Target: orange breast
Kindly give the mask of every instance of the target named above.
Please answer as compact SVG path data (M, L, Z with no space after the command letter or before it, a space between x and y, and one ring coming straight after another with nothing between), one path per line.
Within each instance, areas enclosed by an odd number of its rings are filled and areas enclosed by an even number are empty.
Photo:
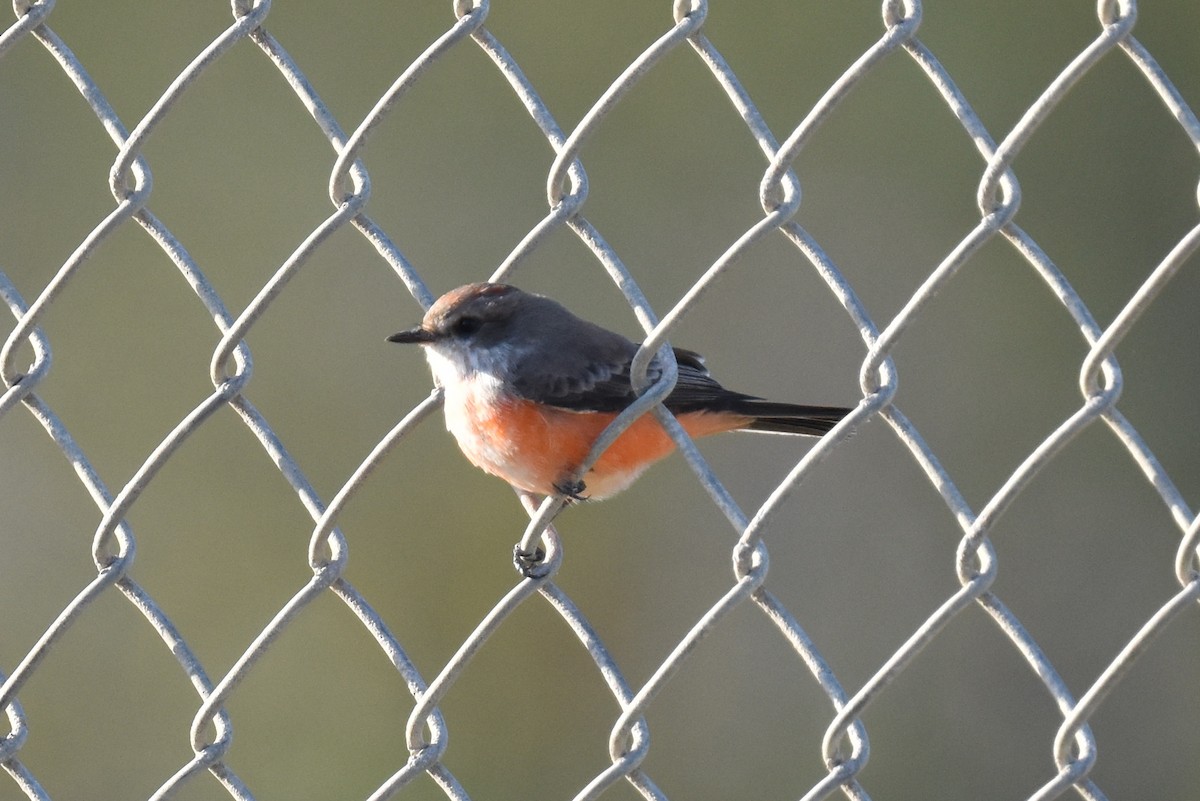
M458 411L447 407L447 420L464 453L474 464L518 487L539 494L552 494L555 485L572 475L604 428L616 417L615 413L575 412L541 405L522 399L492 399L484 404L481 398L468 399ZM609 447L583 479L586 485L583 495L599 500L625 488L648 466L669 454L675 445L651 413L640 417ZM748 418L709 413L689 413L678 418L690 436L700 437L737 428L749 422Z

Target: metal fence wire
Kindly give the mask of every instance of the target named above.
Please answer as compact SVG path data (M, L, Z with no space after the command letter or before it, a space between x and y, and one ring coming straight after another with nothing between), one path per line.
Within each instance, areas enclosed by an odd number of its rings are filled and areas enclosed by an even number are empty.
M745 752L763 749L727 738L713 755L691 764L700 784L740 788L742 797L850 798L956 797L948 788L965 786L934 772L915 785L894 755L998 723L974 716L964 698L943 698L935 718L946 728L938 734L906 730L902 710L915 684L931 681L919 665L965 659L953 632L967 621L987 621L988 634L1003 641L1012 677L1007 692L1037 697L1049 716L1014 724L1009 736L1040 755L1018 770L1009 763L1018 757L984 750L974 764L959 765L976 797L1166 797L1151 788L1174 788L1190 797L1200 794L1200 775L1186 749L1197 744L1196 620L1200 613L1200 523L1176 481L1196 480L1195 461L1184 461L1174 479L1151 449L1145 426L1161 422L1127 417L1119 406L1124 380L1116 351L1155 306L1172 297L1168 287L1200 246L1194 209L1158 223L1175 228L1170 246L1145 264L1127 264L1128 290L1108 287L1099 308L1067 276L1086 276L1068 249L1038 243L1039 212L1023 214L1019 164L1040 137L1069 140L1081 132L1053 127L1064 104L1117 61L1141 83L1137 113L1171 119L1173 137L1200 152L1200 123L1182 92L1135 34L1139 3L1101 0L1095 8L1063 12L1091 25L1090 40L1062 34L1055 72L1003 129L985 126L966 91L918 34L936 30L942 4L915 0L882 3L883 26L873 41L863 41L813 104L760 114L754 82L721 43L705 0L655 8L662 30L652 35L632 25L604 50L608 62L587 65L592 74L616 75L570 125L553 106L558 81L546 70L534 37L512 30L507 3L459 0L417 57L390 54L400 67L362 120L337 119L328 100L339 92L305 62L315 44L299 32L288 38L298 16L328 15L331 35L345 16L367 13L354 7L234 1L232 19L220 32L155 29L183 9L138 9L147 19L127 20L125 43L107 42L113 50L127 49L125 59L155 59L160 52L184 65L141 116L119 117L114 91L125 97L72 46L95 51L74 2L15 0L16 20L0 36L3 116L23 115L12 86L33 81L34 92L56 92L64 76L90 114L59 125L92 129L91 117L116 147L107 183L115 202L99 221L57 220L51 253L68 237L69 257L53 264L45 257L14 264L21 251L7 250L0 265L0 294L12 313L1 356L2 477L9 484L0 579L6 585L0 638L0 706L7 714L0 759L8 778L0 797L307 797L293 788L284 795L255 784L270 751L239 756L232 734L256 716L239 717L239 704L266 689L256 675L271 675L271 655L283 653L297 628L318 641L310 625L323 613L321 599L336 595L390 662L392 682L411 696L398 715L408 720L385 749L395 759L386 771L342 756L331 743L320 746L322 773L338 789L334 797L705 797L695 786L678 784L669 759L654 754L660 738L665 744L678 734L655 724L668 688L678 687L698 657L718 649L721 636L754 617L779 647L748 656L755 669L780 673L798 696L820 689L823 736L790 743L765 770ZM540 163L520 167L545 178L545 214L510 242L490 280L523 283L536 269L530 265L569 232L590 253L570 269L603 268L645 331L636 369L678 332L702 303L719 307L727 297L717 288L769 242L787 243L769 252L819 280L829 291L813 302L841 310L861 338L856 370L861 390L852 413L825 437L789 452L789 469L774 479L766 501L748 506L727 487L665 409L656 405L675 380L669 373L645 393L604 435L593 454L612 441L638 414L654 414L669 431L708 498L705 514L716 510L729 522L734 570L732 580L701 589L707 601L672 635L630 645L613 622L601 626L560 568L571 564L574 575L613 568L638 556L626 553L601 565L572 564L574 522L620 514L622 500L562 511L562 499L522 497L530 522L523 532L511 529L526 554L541 546L546 560L533 576L517 576L464 639L445 626L442 656L416 652L414 642L405 641L412 621L459 591L448 579L436 600L418 597L392 612L392 600L350 583L347 561L355 541L355 505L379 475L378 468L414 457L424 443L441 442L440 395L436 389L412 409L385 410L399 420L374 446L360 449L358 465L334 480L326 478L334 468L289 450L289 430L342 423L309 419L299 424L252 401L255 369L269 371L266 359L252 360L256 336L269 309L285 303L300 282L293 282L339 237L355 232L371 245L373 272L397 279L416 301L377 321L379 338L414 321L439 293L461 282L421 267L408 242L420 240L401 223L391 231L374 215L369 167L378 173L388 161L387 147L366 153L367 143L388 127L405 123L405 100L467 51L500 77L485 89L521 106L549 147ZM900 411L898 349L920 339L913 330L991 248L1017 254L1025 276L1037 276L1036 299L1004 324L1017 327L1044 313L1067 319L1082 337L1083 359L1076 362L1080 395L1072 408L1037 433L1033 446L985 493L963 488L962 478L914 421L932 419L929 409ZM877 296L871 272L847 263L803 225L804 158L808 148L879 72L903 71L922 101L948 111L978 155L974 219L906 291L895 312L871 311L860 293ZM710 91L713 81L727 100L725 123L737 123L761 153L760 166L739 178L748 188L756 185L761 214L710 256L668 308L652 308L640 286L649 274L627 266L598 221L589 218L588 146L608 127L618 125L622 107L663 65L687 63L691 84L671 87L672 93ZM154 141L170 137L175 115L196 119L184 99L220 70L262 69L265 59L282 80L270 90L298 103L333 150L325 149L329 215L293 241L293 250L259 285L238 285L187 240L205 224L204 216L169 227L155 212L154 168L165 186L172 159L182 155ZM946 575L948 588L904 631L890 631L871 664L845 664L839 641L864 636L861 618L812 626L814 615L788 566L769 568L768 548L792 539L795 516L806 519L802 487L833 470L844 452L874 444L899 445L939 499L942 523L957 526L957 542L939 538L935 549L946 556L936 567ZM55 372L70 371L82 333L54 314L74 293L76 306L102 295L105 280L88 274L103 250L143 232L174 266L214 326L203 347L211 348L210 389L138 454L131 475L121 471L121 458L93 453L80 427L107 424L91 400L55 392ZM286 564L293 595L281 607L240 586L213 584L212 594L247 597L237 616L257 632L232 644L237 621L229 621L223 638L191 633L207 613L172 606L166 580L141 560L203 559L203 551L162 552L178 544L139 525L139 508L175 470L186 471L188 441L240 419L237 449L266 452L270 460L254 462L253 470L278 470L311 523L310 537L292 518L257 523L261 536L287 541L294 554L305 548L312 575L296 575L297 562ZM1099 490L1156 497L1157 516L1113 525L1131 527L1122 536L1158 570L1130 575L1122 585L1098 589L1127 598L1132 617L1094 620L1099 609L1086 601L1074 608L1104 635L1087 642L1033 634L1049 627L1018 613L1023 585L1047 580L1044 572L1026 571L1060 537L1076 537L1075 549L1100 548L1083 533L1073 532L1071 512L1043 521L1037 537L1020 537L1006 576L1002 528L1017 515L1019 500L1049 479L1077 439L1100 440L1131 458L1142 487ZM506 764L517 790L497 791L476 776L475 764L506 760L510 744L499 734L460 753L447 740L459 719L473 716L454 700L463 679L486 683L521 707L536 731L539 715L552 703L524 676L482 667L485 642L522 624L518 610L541 606L563 619L595 669L576 670L570 681L608 693L606 742L597 729L545 733L546 739L576 739L596 770L560 780L575 790L553 793L538 776L550 766L517 761ZM81 629L125 616L125 601L150 625L162 648L136 657L144 670L167 671L172 656L178 685L189 681L194 691L189 734L165 745L179 756L176 768L158 772L131 753L121 760L92 758L90 747L55 733L89 712L72 701L72 709L52 700L83 682L95 696L117 691L100 679L102 658L71 646ZM31 452L23 451L28 422L36 420L77 480L16 478L28 468ZM84 491L99 513L93 537L77 530L34 539L23 519L56 520L56 507L75 504ZM1143 775L1104 774L1105 737L1152 740L1151 753L1162 755ZM96 190L55 183L52 164L33 187L17 185L25 145L7 133L5 194L18 200L44 190L51 196ZM1171 698L1179 717L1137 716L1138 695L1130 689L1135 666L1147 671L1148 683L1191 688ZM36 592L43 580L90 545L94 574L64 598ZM1138 367L1154 394L1177 393L1171 378L1197 361L1194 338L1160 373ZM399 543L407 526L437 530L447 510L399 504L390 522ZM130 686L123 689L116 729L152 720L160 713ZM127 323L141 349L175 337L171 312L156 329L148 317ZM711 548L729 557L728 543L697 542L687 532L656 532L681 554ZM1188 10L1147 3L1142 15L1165 17L1195 47L1195 29L1188 30ZM821 527L804 539L847 537L850 510L828 510ZM834 36L818 27L862 11L843 3L788 36ZM725 687L710 687L711 695L693 703L704 715L758 715L719 703ZM1166 421L1170 437L1187 453L1198 449L1186 409L1179 421ZM1017 795L989 796L1003 773L1038 777ZM71 769L109 788L86 794L62 777ZM153 389L129 383L122 400L136 411ZM563 19L605 11L570 3L551 7ZM91 387L132 381L94 365ZM390 6L376 11L375 27L409 22ZM808 385L796 401L833 403L843 401ZM17 239L24 219L10 211L3 225L6 239ZM1198 161L1166 164L1165 173L1195 175ZM540 89L521 67L533 63L554 89ZM997 9L972 7L978 26L990 26ZM410 386L430 386L425 369L403 376ZM781 51L777 79L799 68ZM971 454L984 463L1000 449L981 446ZM739 6L748 19L781 11ZM434 574L446 563L429 554L425 568ZM344 39L325 46L356 56ZM145 426L161 426L161 413L146 413ZM581 25L552 34L564 39L586 29ZM260 206L240 209L253 226ZM1003 65L988 78L1002 84L1007 78ZM896 138L919 137L919 131L894 130ZM791 763L804 763L810 773L793 773ZM786 706L786 689L769 701ZM234 147L270 148L266 140ZM655 571L670 572L676 564L657 563ZM1181 392L1189 406L1196 402L1191 389ZM354 343L334 343L346 352L360 347ZM123 790L102 783L110 774ZM501 551L474 556L493 561ZM783 120L773 131L764 118Z

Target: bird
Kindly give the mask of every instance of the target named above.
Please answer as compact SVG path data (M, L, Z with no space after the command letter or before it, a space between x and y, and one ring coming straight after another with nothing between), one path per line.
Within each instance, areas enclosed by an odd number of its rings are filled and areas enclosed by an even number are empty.
M638 396L631 383L631 362L640 345L621 335L575 315L555 300L508 284L483 282L458 287L441 296L428 309L419 325L386 337L389 342L421 345L437 384L443 388L446 425L469 462L517 488L540 496L563 495L570 501L605 499L625 489L653 464L671 453L676 445L652 413L636 419L581 477L576 473L603 429ZM674 347L678 370L677 383L662 402L693 439L736 429L819 436L831 430L851 409L777 402L726 389L713 378L699 353ZM652 383L664 373L657 355L650 362L647 376Z

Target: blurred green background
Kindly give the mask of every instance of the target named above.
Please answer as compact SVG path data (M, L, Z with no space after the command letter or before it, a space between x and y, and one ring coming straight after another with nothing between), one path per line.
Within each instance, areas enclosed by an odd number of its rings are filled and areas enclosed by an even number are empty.
M770 588L791 609L853 693L954 590L958 526L890 428L870 421L797 491L769 534ZM327 214L332 149L260 49L244 40L202 75L145 146L155 185L148 206L181 239L235 316ZM1014 250L998 238L981 251L922 314L897 348L898 406L915 422L976 511L1032 449L1081 404L1077 375L1087 347L1065 311ZM882 327L979 218L974 197L983 162L912 59L898 51L874 71L823 125L795 164L805 195L797 220L824 246ZM1000 568L993 590L1017 613L1078 697L1177 586L1172 564L1181 533L1112 432L1097 423L1071 444L1020 497L992 533ZM1104 325L1196 220L1197 153L1127 57L1113 51L1068 96L1014 163L1024 194L1017 220L1054 259ZM374 188L368 208L436 293L487 276L546 211L544 184L553 153L488 58L468 41L441 58L373 134L364 157ZM129 514L139 547L132 574L171 617L216 680L306 579L310 519L257 441L231 410L221 410L170 460ZM422 311L369 244L347 227L320 248L247 337L256 365L247 393L328 501L377 442L431 387L421 354L383 342ZM660 314L757 218L762 156L708 71L685 45L650 72L582 151L592 190L583 212L617 250ZM57 412L114 493L179 420L211 392L207 365L219 337L210 318L158 247L132 222L102 244L43 319L55 364L38 393ZM466 463L437 419L394 450L338 521L351 545L347 577L386 619L428 681L515 580L509 557L526 519L510 490ZM981 608L959 615L865 714L872 754L860 780L874 798L1023 799L1053 775L1052 742L1061 716L1038 680ZM235 739L228 761L259 799L363 798L403 764L410 697L373 640L331 594L301 613L230 701ZM31 730L20 757L54 798L145 798L191 757L187 730L199 701L166 648L133 607L112 590L85 612L20 693ZM648 773L671 799L796 798L824 774L819 748L831 705L764 615L745 604L723 622L651 706ZM476 658L442 705L452 739L444 761L475 799L569 798L608 763L607 735L619 711L585 652L546 602L534 597L517 611ZM558 520L567 557L557 581L590 618L636 689L728 586L734 534L678 456L615 501L572 508ZM0 267L31 302L113 204L106 179L116 149L54 60L29 36L0 59ZM774 399L853 405L864 344L815 272L781 236L754 249L683 322L672 342L704 352L723 384ZM100 516L63 456L24 408L0 422L0 668L9 672L94 572L89 545ZM998 140L1099 29L1092 2L928 3L920 32ZM705 28L781 140L883 29L876 3L714 2ZM1112 799L1195 797L1200 616L1194 608L1168 629L1092 720L1100 754L1092 776ZM349 132L424 48L454 22L450 2L276 3L266 22ZM494 2L487 24L522 67L563 128L569 131L623 68L672 23L669 3ZM231 22L227 2L60 2L49 18L131 129L185 65ZM1120 405L1189 500L1200 485L1199 273L1192 259L1117 351L1127 381ZM526 262L514 280L635 337L636 322L598 263L563 229ZM701 449L744 510L751 514L811 444L797 439L728 435ZM1194 106L1200 102L1200 4L1142 2L1136 34ZM180 799L227 798L207 775L187 785ZM424 777L397 797L443 798ZM605 798L638 797L620 783ZM22 796L4 779L0 800Z

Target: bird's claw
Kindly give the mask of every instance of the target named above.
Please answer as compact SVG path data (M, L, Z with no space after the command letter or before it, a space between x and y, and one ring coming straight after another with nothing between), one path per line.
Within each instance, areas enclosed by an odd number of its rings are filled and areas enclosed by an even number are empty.
M545 561L545 551L540 547L535 547L533 554L522 550L520 543L514 545L513 556L513 563L515 568L526 578L537 580L543 578L548 574L550 567Z
M586 484L581 480L564 480L564 481L553 484L553 489L559 494L563 495L568 502L586 501L589 497L582 494L586 488Z

